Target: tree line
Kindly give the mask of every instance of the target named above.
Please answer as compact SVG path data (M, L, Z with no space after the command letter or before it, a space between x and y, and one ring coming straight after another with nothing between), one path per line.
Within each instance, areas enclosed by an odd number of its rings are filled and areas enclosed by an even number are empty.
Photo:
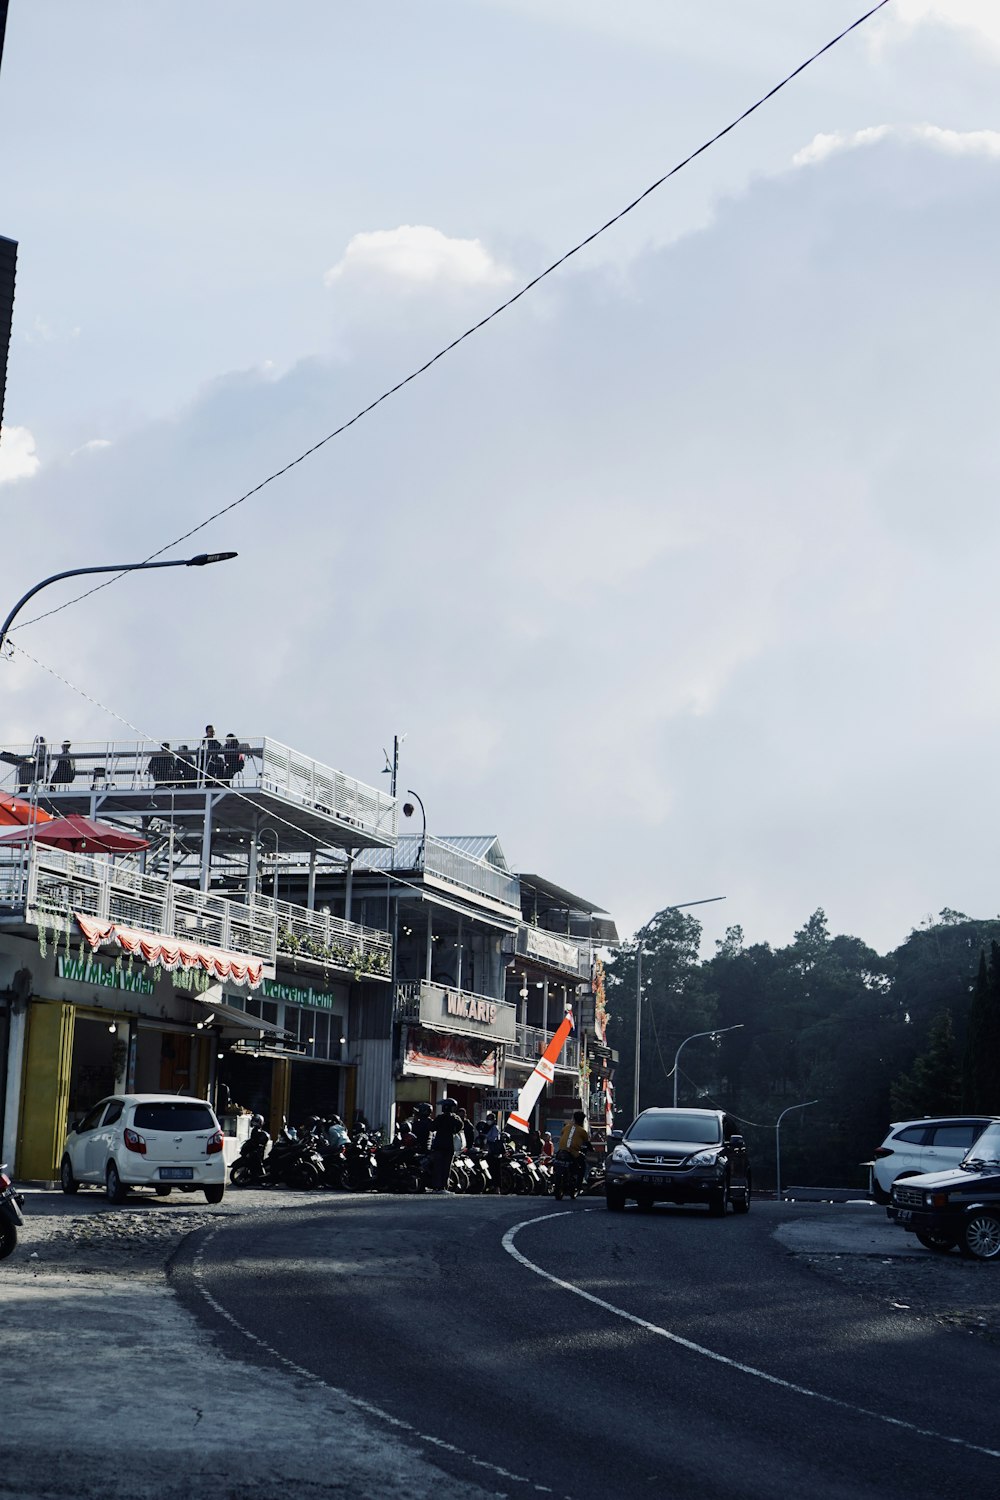
M640 1108L672 1103L675 1050L685 1038L717 1028L721 1034L692 1041L680 1052L677 1103L724 1108L743 1122L760 1187L774 1181L774 1123L786 1107L816 1099L815 1106L790 1113L781 1126L782 1180L790 1184L867 1187L867 1163L892 1122L931 1114L973 1111L1000 1115L1000 919L975 919L947 908L912 931L900 948L881 956L857 937L830 934L824 910L814 912L786 947L746 943L740 926L729 927L710 958L700 958L701 925L693 916L668 907L655 915L606 965L612 1043L620 1054L615 1074L616 1125L626 1126L632 1117L639 945L641 940Z

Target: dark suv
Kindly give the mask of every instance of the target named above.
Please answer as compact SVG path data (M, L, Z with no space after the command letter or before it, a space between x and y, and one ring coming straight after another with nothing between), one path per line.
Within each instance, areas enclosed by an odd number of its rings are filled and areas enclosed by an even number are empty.
M978 1138L958 1168L948 1171L916 1175L897 1180L892 1186L888 1216L902 1228L915 1234L921 1244L934 1251L946 1252L957 1246L964 1255L983 1260L1000 1260L1000 1123L1000 1119L988 1126Z
M745 1142L737 1123L722 1111L702 1109L650 1108L640 1113L626 1131L612 1130L607 1140L611 1149L606 1168L606 1207L620 1212L631 1197L641 1209L651 1209L655 1202L707 1204L710 1214L723 1217L730 1203L736 1213L750 1210L751 1175Z

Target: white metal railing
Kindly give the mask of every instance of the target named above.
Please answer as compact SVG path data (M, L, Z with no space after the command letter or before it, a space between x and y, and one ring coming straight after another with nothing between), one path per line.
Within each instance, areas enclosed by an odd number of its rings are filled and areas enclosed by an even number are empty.
M75 913L264 959L272 963L280 956L377 978L389 978L392 941L390 934L258 895L243 902L146 875L123 863L34 844L26 854L0 855L0 911L15 912L34 925L67 926Z
M520 912L520 884L517 876L499 869L487 861L474 859L448 843L432 837L426 837L423 858L424 873L434 875L454 885L491 899Z
M525 922L518 929L516 933L503 935L503 951L508 954L538 960L555 966L581 979L590 979L592 955L590 939L566 934L557 934Z
M513 1044L508 1045L508 1056L516 1059L535 1062L541 1057L546 1047L552 1039L552 1033L543 1028L539 1028L518 1023L516 1027L516 1038ZM579 1072L580 1060L579 1038L572 1035L565 1042L555 1065L557 1069Z
M302 807L318 811L387 842L396 840L397 800L264 735L240 739L236 746L209 749L197 735L164 740L77 742L64 751L43 741L0 748L0 789L30 796L33 789L44 794L109 790L122 791L162 788L180 791L219 785L239 789L268 791Z
M365 977L389 980L391 973L392 944L390 935L382 930L370 928L334 916L328 912L319 913L284 902L268 902L274 908L276 920L276 954L294 962L353 971L358 978Z

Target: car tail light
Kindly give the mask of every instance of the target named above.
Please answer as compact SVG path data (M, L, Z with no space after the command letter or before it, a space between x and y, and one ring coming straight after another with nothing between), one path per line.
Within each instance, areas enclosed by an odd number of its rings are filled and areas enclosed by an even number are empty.
M223 1132L219 1130L212 1135L207 1142L206 1151L208 1155L220 1153L223 1150L224 1142Z
M873 1154L874 1159L884 1158L894 1154L891 1148L883 1147L876 1148Z
M12 1184L12 1180L6 1173L0 1172L0 1192L2 1192L9 1188Z
M138 1154L145 1155L147 1150L145 1139L139 1134L130 1128L126 1128L123 1135L124 1143L127 1149Z

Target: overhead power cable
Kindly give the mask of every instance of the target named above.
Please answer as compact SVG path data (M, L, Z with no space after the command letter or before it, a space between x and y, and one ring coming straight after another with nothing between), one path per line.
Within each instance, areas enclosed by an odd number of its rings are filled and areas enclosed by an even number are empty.
M547 266L491 311L325 436L247 491L144 559L148 563L190 538L247 501L348 430L494 320L639 206L644 200L745 121L808 68L888 4L891 0L879 0L876 4L827 42L737 116L648 186L623 208ZM125 574L117 574L59 605L24 622L18 629L23 629L61 611L118 581Z

